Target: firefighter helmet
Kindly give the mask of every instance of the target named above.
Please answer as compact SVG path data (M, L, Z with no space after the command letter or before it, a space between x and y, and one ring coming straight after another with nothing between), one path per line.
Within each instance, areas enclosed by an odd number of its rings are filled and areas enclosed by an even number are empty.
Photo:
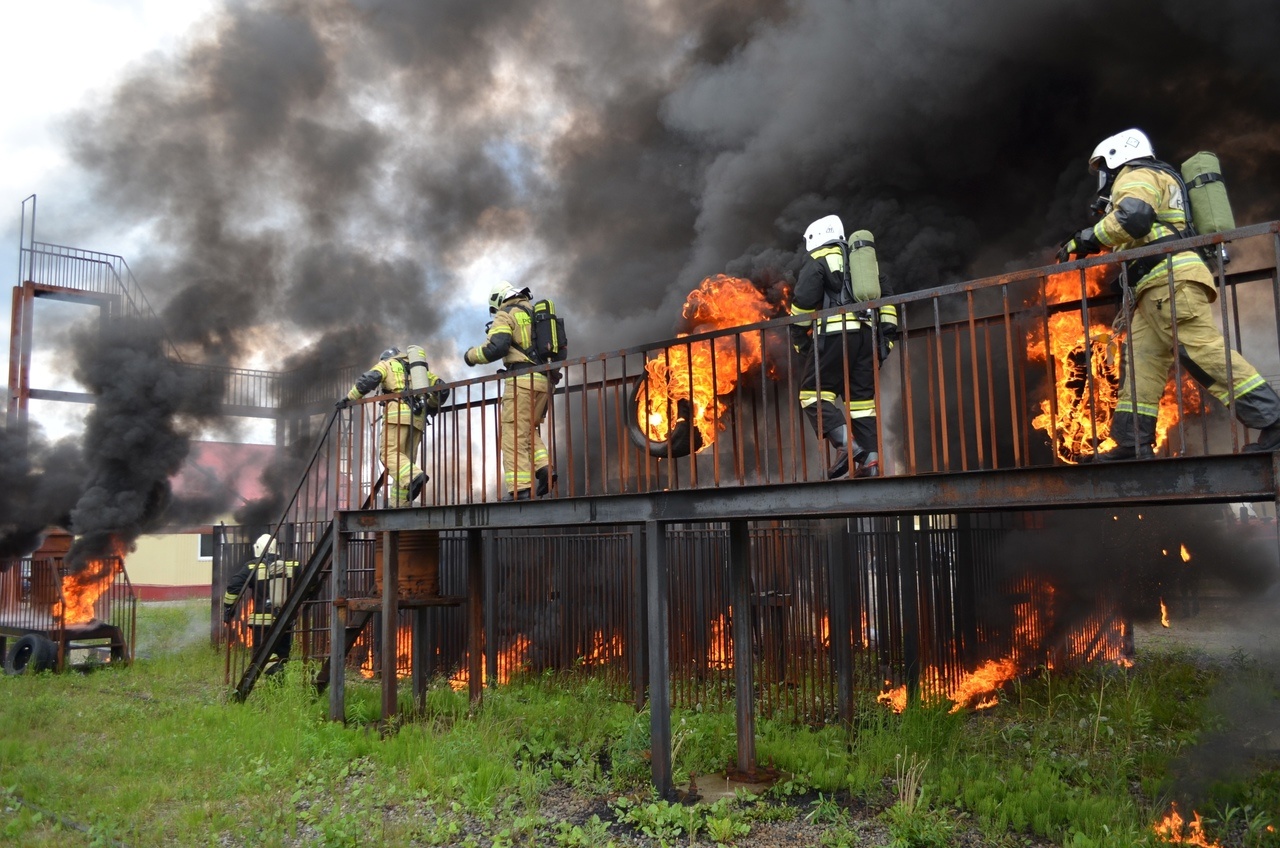
M495 284L492 288L489 297L489 309L491 314L496 313L503 303L521 294L521 291L516 289L509 281L503 280Z
M277 550L276 543L270 534L264 533L258 537L253 546L253 550L255 558L262 558L265 553L276 554Z
M379 356L379 361L390 359L399 355L401 351L396 347L392 346L384 350Z
M1146 134L1137 129L1129 129L1103 140L1097 145L1090 158L1090 170L1095 173L1104 168L1113 172L1118 170L1122 165L1138 159L1152 158L1156 155Z
M816 220L809 225L804 234L806 250L811 251L820 246L830 243L844 240L845 236L843 225L838 215L828 215Z

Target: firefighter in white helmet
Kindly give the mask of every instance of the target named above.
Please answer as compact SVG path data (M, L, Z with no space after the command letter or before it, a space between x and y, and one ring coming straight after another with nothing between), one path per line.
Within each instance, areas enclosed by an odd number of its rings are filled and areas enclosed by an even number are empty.
M229 625L235 617L238 602L242 605L241 616L248 626L251 637L251 646L255 653L266 638L293 585L293 579L298 563L279 559L277 542L270 533L263 533L253 543L253 554L228 581L223 600L223 621ZM262 669L264 674L273 674L281 669L291 654L292 629L285 629L271 648ZM241 604L241 597L247 595L247 599Z
M1129 354L1125 353L1121 384L1109 436L1117 445L1080 461L1106 461L1153 457L1158 410L1174 357L1172 316L1176 313L1178 354L1182 367L1225 405L1234 395L1237 418L1247 427L1261 431L1257 442L1246 446L1245 451L1269 451L1280 448L1280 396L1239 352L1227 349L1210 305L1218 298L1213 275L1197 249L1129 261L1125 267L1133 303L1126 344L1132 347L1133 374L1129 374ZM1157 158L1146 134L1131 128L1101 141L1090 156L1089 165L1098 178L1100 220L1068 240L1059 251L1059 261L1107 250L1116 251L1169 242L1194 234L1189 222L1189 198L1180 173ZM1231 385L1227 384L1229 354Z
M839 216L829 215L812 222L803 234L808 255L798 275L789 312L794 316L809 316L816 311L847 305L853 309L815 322L812 318L791 325L792 346L804 358L799 401L819 436L836 446L836 459L828 471L829 478L845 476L853 459L855 477L879 477L879 466L874 371L876 354L886 355L898 333L897 309L890 305L876 310L856 309L859 299L851 285L850 249L874 249L863 241L849 245ZM877 269L872 297L880 295ZM854 234L870 240L870 232L860 231Z
M551 385L545 373L527 371L534 363L533 314L529 288L518 289L505 279L492 286L488 302L492 320L488 326L486 342L468 349L464 355L465 364L472 366L500 361L505 364L501 413L501 449L505 500L531 499L535 484L538 496L548 494L556 478L549 462L549 453L539 429L547 414Z
M385 401L379 450L381 460L389 478L387 505L394 508L408 506L416 500L429 478L415 462L421 445L427 418L436 414L449 395L449 388L426 393L406 394L411 388L411 371L419 365L426 375L421 381L429 388L443 381L428 368L420 347L410 345L405 353L395 346L383 351L371 369L359 376L347 395L336 404L340 409L370 393L401 395L397 400ZM415 363L411 359L411 353L422 358Z

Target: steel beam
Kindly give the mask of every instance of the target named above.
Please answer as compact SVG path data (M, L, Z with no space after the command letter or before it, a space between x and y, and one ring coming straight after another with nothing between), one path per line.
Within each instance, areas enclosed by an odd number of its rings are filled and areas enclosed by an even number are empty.
M707 522L752 519L938 513L1084 507L1107 507L1276 500L1277 472L1268 453L1158 459L1093 465L975 471L965 473L720 488L486 504L339 512L339 523L343 531L431 530L644 524L649 521Z

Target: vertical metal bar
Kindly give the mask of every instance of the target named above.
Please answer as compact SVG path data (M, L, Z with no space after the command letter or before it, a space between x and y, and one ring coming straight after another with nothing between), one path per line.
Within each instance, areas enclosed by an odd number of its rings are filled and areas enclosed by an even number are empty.
M485 644L483 598L485 586L482 550L482 530L470 528L467 532L467 602L468 674L470 702L473 706L481 703L484 683L483 678L482 652ZM491 667L496 677L496 661Z
M973 385L973 419L978 468L985 468L985 450L981 411L982 381L979 374L978 363L978 346L976 325L974 312L973 291L966 292L967 297L970 355L971 378ZM988 391L991 388L988 382Z
M955 349L954 357L956 385L955 383L956 411L955 415L960 456L961 470L969 471L968 458L967 431L965 424L963 381L963 371L962 340L960 327L956 326L954 331ZM948 416L944 413L943 417L944 423ZM942 408L945 410L945 400Z
M755 734L755 691L752 637L751 547L748 522L743 519L729 521L729 555L733 593L733 655L734 661L737 739L737 770L744 774L754 774L756 762ZM762 624L767 624L767 620L762 619Z
M495 634L495 638L484 640L484 668L486 672L486 685L493 686L498 680L498 639L497 602L498 570L497 541L495 534L491 532L480 537L481 568L483 577L483 633Z
M1085 389L1089 401L1090 421L1091 453L1096 454L1098 450L1097 427L1097 403L1096 388L1093 373L1093 350L1088 305L1087 278L1085 270L1082 266L1079 270L1079 282L1081 295L1080 304L1080 311L1084 348L1085 376ZM1046 357L1052 356L1052 349L1046 337ZM1050 391L1056 396L1056 387L1051 387Z
M645 637L645 623L647 619L647 595L644 529L628 528L629 552L629 567L631 579L631 623L627 633L626 647L629 655L629 663L634 707L638 711L643 709L646 689L648 685L648 641Z
M383 576L381 612L382 616L381 674L382 706L381 718L386 723L396 715L397 705L398 591L398 561L399 531L384 531L383 536L383 549L382 566Z
M1178 339L1176 305L1176 289L1173 274L1173 254L1169 254L1168 261L1167 281L1170 295L1169 299L1172 353L1174 374L1174 397L1179 419L1178 426L1180 445L1179 455L1186 455L1185 427L1183 421L1185 417L1182 388L1183 372ZM1229 407L1234 414L1234 386L1231 381L1231 370L1230 349L1224 344L1224 354L1228 379Z
M918 549L920 532L915 528L916 515L899 515L898 520L898 570L902 617L903 665L909 705L919 700L920 677L919 612L917 583L919 572Z
M653 783L659 797L668 798L672 792L671 682L670 677L669 636L668 577L663 524L649 519L644 526L644 537L648 610L649 690L651 725L651 762Z
M839 717L846 726L851 725L853 716L852 632L850 594L849 590L851 565L849 554L848 536L851 519L841 519L838 524L836 532L830 537L828 562L829 580L829 633L832 661L835 667L836 691Z

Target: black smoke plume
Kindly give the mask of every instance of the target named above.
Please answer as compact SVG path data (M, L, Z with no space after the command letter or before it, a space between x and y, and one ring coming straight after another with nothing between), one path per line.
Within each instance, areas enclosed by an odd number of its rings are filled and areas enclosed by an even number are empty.
M1099 139L1133 125L1149 131L1158 153L1174 162L1202 148L1218 151L1241 223L1276 217L1280 163L1280 21L1266 0L1222 0L1207 16L1190 0L1077 0L1073 2L773 0L604 4L583 0L472 3L459 0L236 0L220 6L181 53L143 59L102 103L80 111L68 124L68 148L94 188L82 226L106 235L138 228L151 234L145 254L132 257L176 344L210 365L294 359L294 367L318 375L368 361L390 339L421 338L441 374L459 370L457 351L480 333L489 259L509 262L536 291L552 294L573 319L575 356L670 336L686 294L704 277L738 265L767 266L760 277L790 273L806 222L831 212L875 233L886 282L897 293L1048 260L1054 243L1084 220L1090 189L1085 160ZM141 515L160 504L148 489L133 493Z

